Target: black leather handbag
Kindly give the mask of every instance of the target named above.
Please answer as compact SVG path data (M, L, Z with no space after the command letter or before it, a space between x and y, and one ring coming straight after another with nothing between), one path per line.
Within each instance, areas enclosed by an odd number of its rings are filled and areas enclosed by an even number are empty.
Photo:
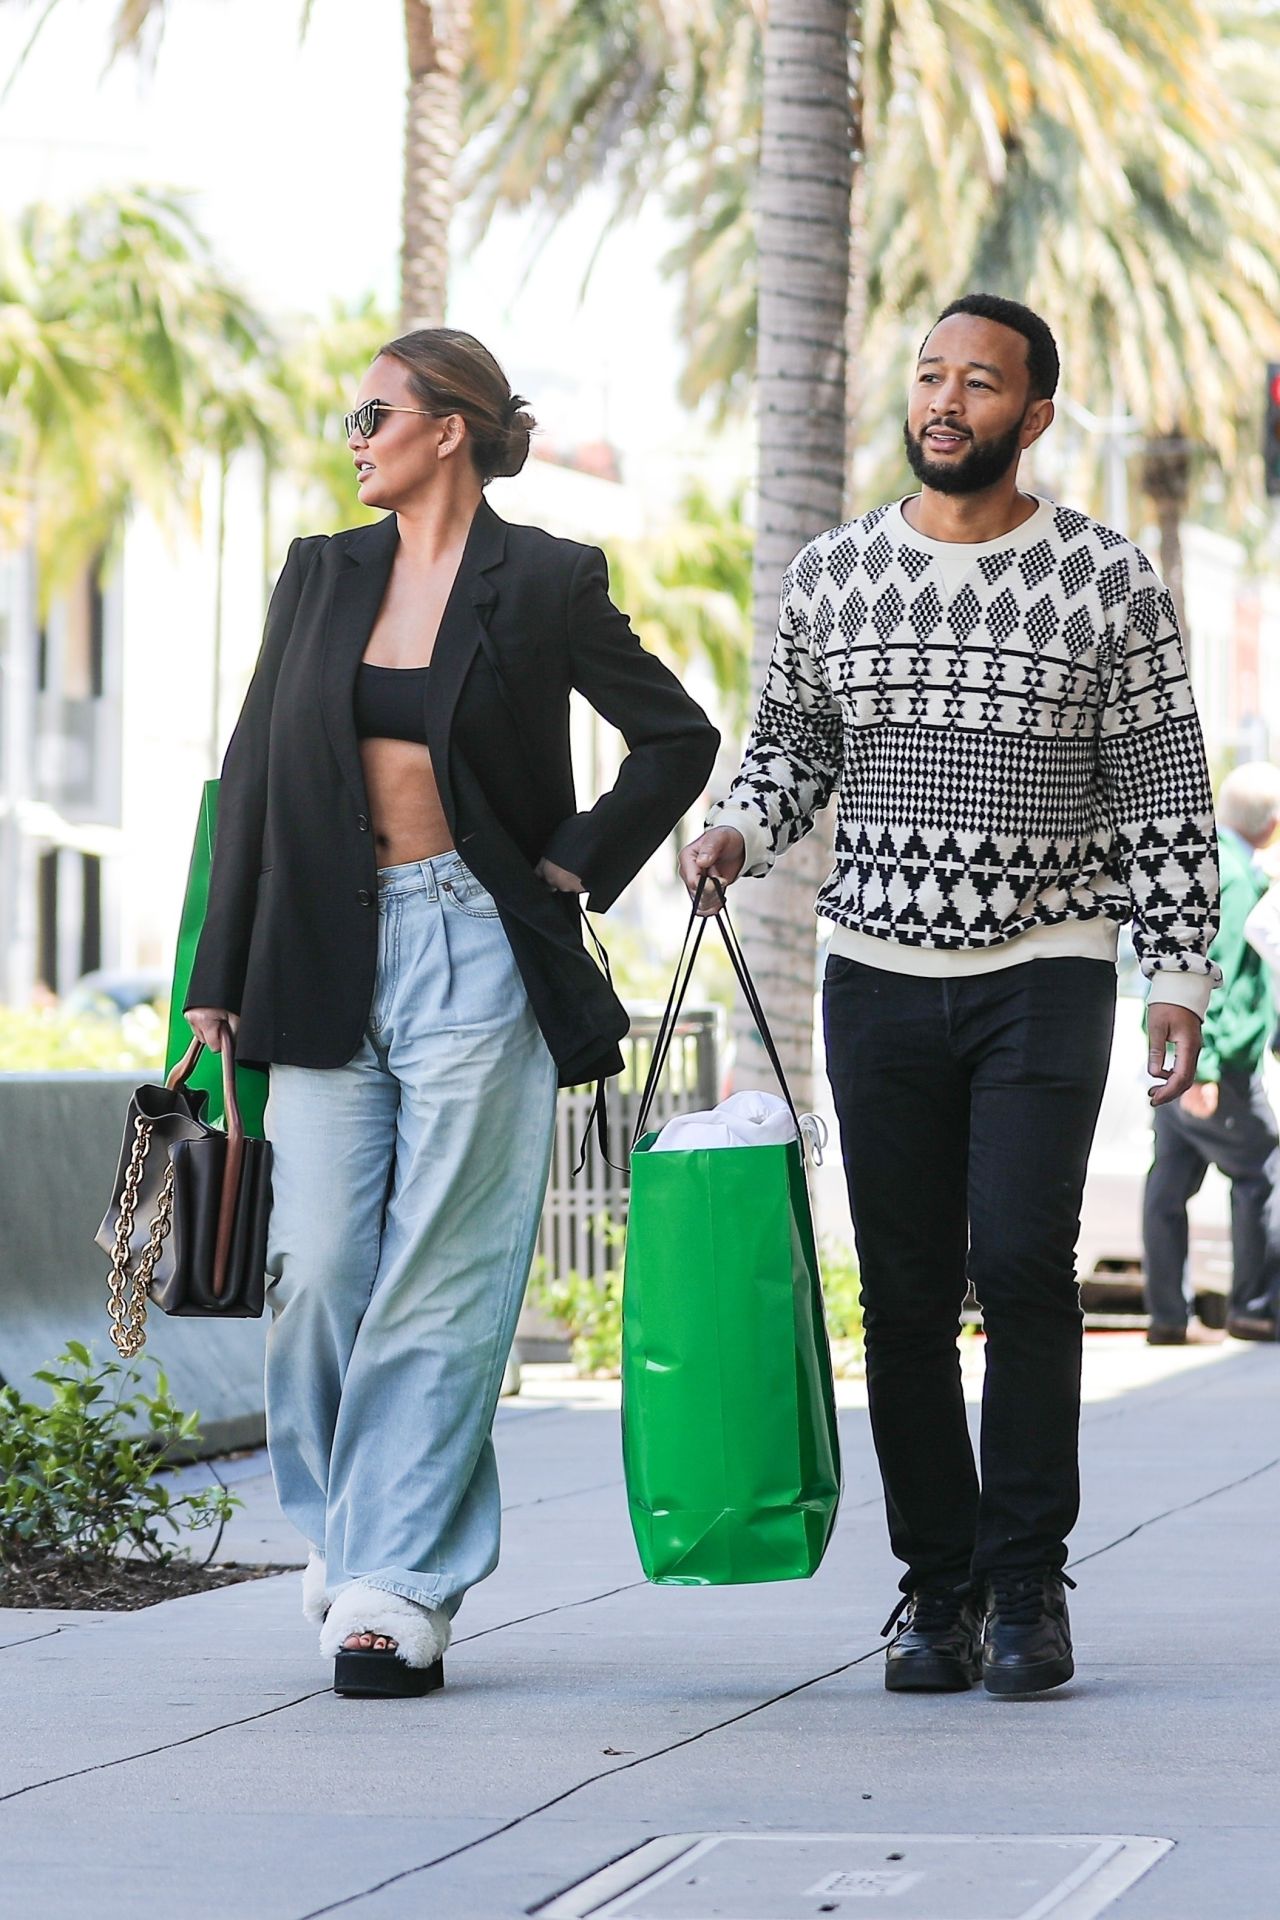
M134 1357L143 1347L148 1298L171 1316L260 1317L264 1306L266 1246L271 1199L271 1144L245 1136L236 1095L234 1045L230 1029L224 1029L221 1052L226 1132L204 1123L207 1095L186 1085L203 1049L198 1037L163 1085L138 1086L130 1102L111 1203L95 1238L110 1258L108 1314L112 1339L123 1357Z

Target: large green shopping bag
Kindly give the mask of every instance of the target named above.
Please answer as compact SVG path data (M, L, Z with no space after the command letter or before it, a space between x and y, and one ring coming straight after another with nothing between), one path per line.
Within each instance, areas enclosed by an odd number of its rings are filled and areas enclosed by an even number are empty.
M653 1152L657 1132L642 1132L706 921L699 917L691 951L682 954L641 1105L633 1148L623 1304L623 1446L629 1511L642 1566L650 1581L678 1585L716 1585L811 1577L819 1565L834 1526L841 1483L831 1368L801 1137L787 1144ZM717 921L755 1020L795 1117L762 1008L723 910Z
M165 1068L166 1076L188 1051L193 1036L182 1012L207 907L209 880L216 829L219 782L213 779L204 783L179 930L172 990ZM263 1138L263 1117L269 1081L264 1070L236 1065L236 1087L245 1135L259 1139ZM208 1093L207 1121L218 1124L224 1118L220 1056L205 1049L187 1083L188 1087Z

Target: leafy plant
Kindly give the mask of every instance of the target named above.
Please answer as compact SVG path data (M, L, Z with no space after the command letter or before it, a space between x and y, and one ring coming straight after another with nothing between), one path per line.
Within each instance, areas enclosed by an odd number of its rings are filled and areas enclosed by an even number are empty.
M536 1309L563 1327L570 1340L571 1360L576 1372L583 1377L614 1377L620 1372L621 1348L623 1257L626 1234L625 1224L603 1216L593 1222L610 1254L611 1266L599 1275L586 1276L573 1269L562 1275L554 1275L544 1257L535 1260L529 1284L529 1301Z
M828 1331L831 1339L852 1339L860 1341L862 1337L862 1309L860 1289L860 1276L856 1258L849 1249L826 1242L820 1251L820 1265Z
M144 1386L141 1366L113 1361L98 1363L82 1343L71 1341L52 1366L34 1376L53 1391L47 1407L24 1400L11 1385L0 1389L0 1564L21 1562L41 1553L101 1561L122 1552L165 1566L174 1558L182 1534L224 1526L239 1501L222 1486L173 1495L161 1477L165 1465L199 1436L199 1415L180 1411L158 1366L151 1391Z
M141 1004L117 1019L69 1014L57 1008L23 1010L0 1005L0 1071L138 1070L141 1074L159 1071L164 1056L167 1009Z
M563 1327L571 1340L571 1359L577 1373L587 1377L615 1376L621 1370L622 1260L626 1229L622 1224L604 1219L597 1222L612 1253L613 1269L595 1276L585 1276L573 1270L561 1276L552 1275L544 1258L535 1262L529 1289L530 1304ZM855 1256L845 1248L826 1243L820 1253L820 1265L828 1331L831 1338L862 1342L862 1316L859 1272Z

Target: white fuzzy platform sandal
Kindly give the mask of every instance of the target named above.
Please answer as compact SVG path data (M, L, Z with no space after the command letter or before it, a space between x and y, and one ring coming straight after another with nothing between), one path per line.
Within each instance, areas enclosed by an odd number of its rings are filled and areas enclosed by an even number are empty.
M304 1616L311 1623L318 1626L323 1624L330 1604L330 1597L326 1589L326 1568L324 1555L314 1548L310 1552L302 1578L302 1608Z
M444 1686L443 1657L451 1636L451 1621L443 1611L421 1606L398 1595L354 1580L332 1598L320 1635L320 1652L335 1662L334 1691L340 1694L373 1697L423 1696ZM367 1633L396 1639L395 1650L345 1649L342 1642L353 1635Z

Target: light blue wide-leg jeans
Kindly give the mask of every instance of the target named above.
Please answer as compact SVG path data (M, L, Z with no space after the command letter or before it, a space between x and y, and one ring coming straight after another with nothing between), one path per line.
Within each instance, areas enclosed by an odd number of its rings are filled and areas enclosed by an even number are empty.
M354 1578L450 1614L498 1562L500 1499L490 1429L528 1275L548 1176L556 1098L556 1069L532 1013L492 897L453 852L378 874L379 947L374 1001L361 1049L340 1069L272 1066L265 1128L273 1146L273 1207L268 1252L267 1425L271 1460L280 1506L324 1555L329 1593Z

